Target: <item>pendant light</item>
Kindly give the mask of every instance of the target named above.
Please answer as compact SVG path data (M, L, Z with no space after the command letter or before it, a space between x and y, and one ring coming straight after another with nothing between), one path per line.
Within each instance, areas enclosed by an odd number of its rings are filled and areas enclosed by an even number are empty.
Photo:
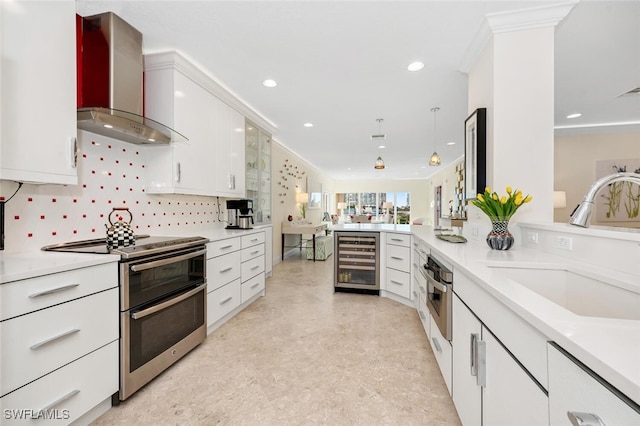
M441 159L439 155L436 151L436 113L441 108L437 107L433 107L431 110L434 114L434 151L429 160L429 165L432 166L439 166L441 163Z
M380 151L380 147L378 147L379 154L375 162L374 169L381 170L385 168L385 165L383 159L381 158ZM373 136L380 137L384 137L384 136L381 132L381 122L384 120L381 118L375 120L377 121L379 126L379 130L378 135L374 135L370 138L373 140L377 140Z

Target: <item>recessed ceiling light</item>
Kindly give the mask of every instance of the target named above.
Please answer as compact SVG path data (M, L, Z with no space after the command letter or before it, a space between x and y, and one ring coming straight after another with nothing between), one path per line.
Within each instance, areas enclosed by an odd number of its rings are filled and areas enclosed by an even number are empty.
M307 122L308 123L304 123L304 127L305 127L309 128L314 126L313 123Z
M385 145L381 145L377 147L380 149L383 149L387 147Z
M270 88L276 87L277 86L277 82L271 79L267 79L262 82L263 86Z
M574 114L570 114L565 117L569 119L575 118L577 118L583 115L580 113L572 113Z
M411 71L418 71L424 68L424 63L417 61L410 63L407 67L408 70Z
M447 145L450 146L457 144L454 142L448 142Z

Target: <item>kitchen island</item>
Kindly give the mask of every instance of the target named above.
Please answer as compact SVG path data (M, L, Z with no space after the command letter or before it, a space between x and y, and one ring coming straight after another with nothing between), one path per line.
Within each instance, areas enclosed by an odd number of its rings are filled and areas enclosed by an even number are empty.
M631 298L640 296L640 277L632 272L637 265L630 265L613 270L576 259L580 254L561 256L535 248L517 245L508 251L491 250L482 237L469 236L469 242L462 244L450 243L437 238L432 227L384 224L345 224L332 228L338 230L412 234L414 244L423 243L431 253L452 265L454 272L453 290L485 324L507 347L552 400L557 395L549 387L548 379L546 342L552 342L607 383L610 388L614 388L637 412L640 402L640 317L620 318L577 314L524 286L505 273L505 269L536 269L579 272L592 277L609 277ZM484 308L474 300L483 300L504 311L506 316L495 319L482 317ZM612 237L596 229L585 231L569 227L565 232L574 232L576 242L582 237L581 232L590 232L598 237ZM616 237L628 240L631 245L638 245L640 234L618 232ZM521 322L529 334L522 334L508 323L506 314L514 322ZM466 367L453 364L453 371ZM546 227L541 225L536 232L543 232ZM530 232L528 224L521 229ZM456 326L456 317L454 312L454 331ZM469 346L468 339L463 345ZM513 347L508 346L513 339Z

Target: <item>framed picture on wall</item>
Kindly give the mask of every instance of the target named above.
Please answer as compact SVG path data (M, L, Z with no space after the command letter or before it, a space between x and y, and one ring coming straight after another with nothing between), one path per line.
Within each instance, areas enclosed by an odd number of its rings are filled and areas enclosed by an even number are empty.
M465 200L476 199L478 192L483 192L486 185L486 108L477 108L465 121L465 161L464 178Z
M307 209L320 209L322 201L322 184L319 182L311 178L307 178L307 188L309 195L309 199Z

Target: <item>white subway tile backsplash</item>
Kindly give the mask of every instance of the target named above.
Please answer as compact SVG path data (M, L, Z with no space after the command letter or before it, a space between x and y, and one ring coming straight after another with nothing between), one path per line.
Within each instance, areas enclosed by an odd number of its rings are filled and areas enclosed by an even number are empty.
M16 196L6 204L5 225L5 252L15 252L33 250L49 244L86 239L104 238L109 217L114 207L128 207L132 215L132 227L137 234L166 235L197 235L211 229L222 228L226 225L225 198L179 195L147 195L144 189L145 153L155 148L130 144L84 131L78 131L78 138L80 153L78 160L78 186L24 184ZM2 181L2 195L7 199L17 187L17 183Z

